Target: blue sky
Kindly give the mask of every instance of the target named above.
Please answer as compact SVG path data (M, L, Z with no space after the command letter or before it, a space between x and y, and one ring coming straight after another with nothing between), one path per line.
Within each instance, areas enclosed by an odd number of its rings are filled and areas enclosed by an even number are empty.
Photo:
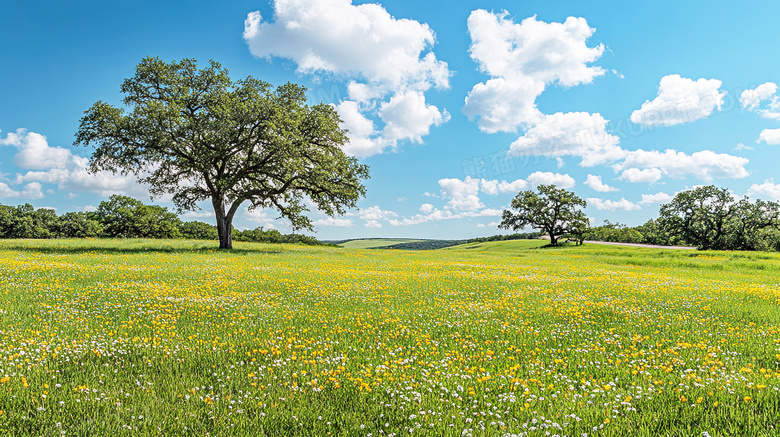
M310 101L335 104L351 133L346 151L372 167L366 195L358 209L334 220L313 212L319 238L396 237L463 238L496 234L500 213L518 191L548 182L569 188L588 201L587 213L597 225L605 219L636 225L657 216L659 205L681 190L709 183L731 189L735 196L779 200L780 176L774 181L780 150L780 59L772 51L780 40L774 20L780 13L778 2L754 2L737 6L729 2L606 2L390 1L375 3L342 0L212 1L129 2L41 1L0 3L0 57L0 203L13 205L25 202L62 211L92 209L114 192L149 201L147 191L130 177L109 174L89 175L83 169L91 150L71 145L82 113L99 99L120 106L119 86L142 58L217 60L237 79L251 75L275 84L291 81L310 87ZM272 227L288 232L288 224L271 211L241 212L234 223L238 228ZM184 219L214 222L206 205L203 210L185 215Z

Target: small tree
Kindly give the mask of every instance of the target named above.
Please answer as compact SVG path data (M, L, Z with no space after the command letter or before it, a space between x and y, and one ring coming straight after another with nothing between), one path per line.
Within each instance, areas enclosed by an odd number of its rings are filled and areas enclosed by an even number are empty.
M146 205L135 199L126 196L112 195L108 201L102 201L99 205L95 214L96 217L104 227L103 236L114 238L180 238L181 234L179 229L181 222L178 216L164 207L155 205Z
M505 229L511 229L517 231L527 226L540 230L550 236L550 245L556 246L559 237L570 232L576 225L580 225L583 221L587 221L587 216L578 208L587 206L586 201L580 198L573 193L564 189L559 189L552 185L540 185L537 189L538 193L529 190L521 192L512 200L511 206L517 213L507 210L503 211L502 220L498 228Z
M83 212L67 212L61 216L59 231L60 236L67 238L87 238L98 237L102 231L102 227L99 221L93 218L94 214L90 214Z
M183 237L187 239L212 240L218 240L218 232L216 227L207 223L196 221L192 221L190 222L184 222L180 227L181 232Z
M106 170L138 175L141 182L150 184L152 196L173 194L172 200L179 212L199 209L196 202L209 200L214 210L221 249L232 249L232 221L240 206L248 201L251 208L274 208L296 228L312 229L312 221L304 215L310 204L331 216L345 213L345 208L355 207L357 200L366 193L361 180L368 177L368 167L345 155L342 147L348 139L335 109L328 104L306 105L305 87L289 83L275 88L265 82L250 77L234 82L219 63L212 61L205 69L198 69L195 60L166 63L156 58L145 58L136 68L135 76L125 80L121 87L125 105L132 109L129 113L101 101L94 104L81 120L74 144L96 145L90 164L92 171Z
M571 222L569 227L568 234L569 238L574 240L577 245L582 245L585 240L590 234L591 229L590 225L590 221L584 214L580 212L579 217L577 217Z

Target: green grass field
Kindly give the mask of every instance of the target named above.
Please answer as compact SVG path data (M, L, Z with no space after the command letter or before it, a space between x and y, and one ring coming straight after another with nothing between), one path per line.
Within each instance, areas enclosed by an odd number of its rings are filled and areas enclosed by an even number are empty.
M541 250L539 240L473 244L426 252L388 251L236 243L234 252L216 252L214 242L170 241L0 241L0 436L98 435L391 436L776 436L780 407L780 258L779 254L676 251L590 245Z
M422 241L423 240L407 239L359 239L355 240L351 240L341 244L342 247L353 249L359 249L382 248L402 243L410 243Z

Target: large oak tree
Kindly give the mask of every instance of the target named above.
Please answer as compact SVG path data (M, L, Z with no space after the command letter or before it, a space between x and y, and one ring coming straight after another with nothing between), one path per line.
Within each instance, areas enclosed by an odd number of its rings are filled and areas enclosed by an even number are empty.
M566 234L583 235L576 239L581 243L588 226L589 222L583 211L578 208L587 206L586 201L580 198L573 193L564 189L559 189L554 185L541 185L537 187L538 193L530 190L520 192L511 202L511 206L516 212L509 210L504 210L499 228L518 231L527 226L537 229L550 236L550 246L556 246L560 236Z
M199 69L195 60L187 59L167 63L155 58L145 58L136 68L135 75L123 82L121 89L128 112L101 101L94 104L81 120L74 144L96 146L90 161L91 171L107 170L138 175L140 182L149 184L152 196L173 195L172 201L179 211L199 209L196 202L210 200L215 213L221 249L232 249L232 221L240 206L248 200L251 208L274 208L297 229L312 229L312 222L305 214L310 204L328 215L342 214L366 193L361 181L368 177L368 167L345 155L341 147L348 140L334 108L327 104L307 105L304 87L289 83L276 87L250 76L234 82L218 62L210 61L208 68Z

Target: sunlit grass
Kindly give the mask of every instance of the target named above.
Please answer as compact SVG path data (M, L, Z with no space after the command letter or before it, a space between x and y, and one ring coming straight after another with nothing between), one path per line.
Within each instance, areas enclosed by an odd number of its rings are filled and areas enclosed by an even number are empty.
M589 245L541 250L542 241L516 241L476 244L436 251L411 252L235 243L235 252L217 252L213 242L123 240L0 241L0 435L179 435L368 436L406 435L641 436L745 436L778 435L775 425L780 414L780 255L764 253L694 252Z

